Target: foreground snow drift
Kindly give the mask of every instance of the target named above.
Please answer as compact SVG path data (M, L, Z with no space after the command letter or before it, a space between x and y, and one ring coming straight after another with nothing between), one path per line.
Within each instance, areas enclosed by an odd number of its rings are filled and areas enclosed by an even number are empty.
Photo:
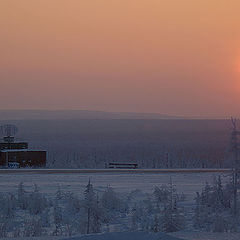
M152 234L143 232L123 232L119 233L107 233L103 234L87 235L82 236L78 237L66 238L63 240L180 240L180 238L178 238L171 236L167 235L163 233Z

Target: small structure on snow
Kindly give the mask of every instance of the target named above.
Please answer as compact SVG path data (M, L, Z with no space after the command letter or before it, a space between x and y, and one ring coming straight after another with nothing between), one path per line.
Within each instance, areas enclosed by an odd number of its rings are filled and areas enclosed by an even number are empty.
M122 163L110 162L107 167L110 168L125 169L136 169L138 168L138 164L136 163Z

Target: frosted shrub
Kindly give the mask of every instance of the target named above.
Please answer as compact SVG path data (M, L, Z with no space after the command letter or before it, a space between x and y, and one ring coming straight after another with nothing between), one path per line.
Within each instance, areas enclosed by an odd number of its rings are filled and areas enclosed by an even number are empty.
M171 177L168 189L169 193L169 195L167 201L164 205L163 214L162 224L162 228L164 232L175 232L180 230L183 229L184 223L184 213L182 208L181 210L178 206L179 197L174 186Z
M120 200L117 196L117 195L111 187L108 187L106 191L103 194L101 198L101 203L104 208L111 211L119 210L120 208Z
M168 201L170 194L169 188L165 185L162 185L160 188L156 186L154 190L154 194L153 192L156 201L162 203L166 203Z
M155 187L153 194L155 201L155 214L153 222L151 227L152 231L156 232L157 230L160 231L160 230L166 232L175 232L180 230L183 229L185 220L184 213L184 208L179 206L178 202L184 201L186 196L182 193L181 195L178 194L176 189L173 183L171 177L168 185L163 185L159 188L160 187Z
M23 236L26 237L37 237L42 235L43 231L42 226L40 220L35 218L36 217L33 217L27 220L25 220L23 230Z
M44 227L50 227L50 221L49 210L47 210L49 209L45 210L41 213L40 217L41 225Z
M64 193L59 185L58 186L58 187L55 195L57 200L60 200L64 198Z
M53 209L53 216L55 228L53 235L62 235L62 225L63 219L62 212L62 208L56 203Z
M104 221L106 223L108 223L121 213L123 213L126 211L126 207L123 201L121 201L118 197L116 192L110 187L108 187L100 199L100 205L102 209Z
M66 203L64 208L62 211L62 222L65 234L65 235L70 236L71 236L75 233L80 233L84 232L82 228L82 223L84 214L83 211L83 206L81 205L81 201L72 193L67 193L65 196Z
M217 232L230 231L237 231L237 225L239 225L238 218L239 216L234 217L232 209L233 207L233 187L232 182L228 182L224 187L220 176L216 179L214 179L213 184L206 183L200 195L198 192L195 199L196 204L194 218L194 224L195 228L205 229L204 230Z
M161 231L160 220L160 218L156 213L154 217L154 222L153 222L151 231L156 233Z
M78 223L76 217L76 215L70 215L65 212L65 214L63 214L63 219L62 223L65 235L70 236L72 236L74 233L81 232L81 231L77 223Z
M43 213L42 212L48 205L47 199L40 193L37 185L35 183L33 192L29 194L28 199L28 206L27 208L31 214L35 214L35 215L39 214Z
M228 221L226 219L225 220L223 216L217 214L214 219L213 224L213 232L227 232L228 230Z
M12 218L14 218L17 202L15 196L11 194L2 194L0 198L1 209L0 212L3 217L7 219Z
M175 199L173 206L171 202L168 203L165 207L163 213L162 228L164 232L175 232L181 230L183 227L184 222L184 218L183 214L181 214L177 206L177 203Z
M69 215L73 215L79 212L81 207L80 202L80 200L72 193L68 193L65 198L66 202L66 211L67 211Z
M7 237L7 223L5 222L0 222L0 237L2 238Z

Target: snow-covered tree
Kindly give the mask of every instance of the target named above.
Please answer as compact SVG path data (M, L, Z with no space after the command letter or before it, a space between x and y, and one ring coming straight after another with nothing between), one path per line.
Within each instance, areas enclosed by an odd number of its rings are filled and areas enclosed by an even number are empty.
M156 214L155 213L154 219L153 232L160 232L161 230L160 221L160 217Z
M176 190L174 186L171 178L170 177L169 190L169 197L167 202L164 207L163 212L162 223L162 227L163 231L168 232L174 232L178 231L183 228L184 222L184 216L180 211L177 202Z
M84 202L83 202L86 214L86 232L87 234L97 232L99 231L101 223L100 219L100 215L99 206L98 200L93 188L93 186L91 183L90 178L89 181L84 192Z
M153 192L156 202L159 203L166 203L168 201L170 194L168 186L164 185L163 184L160 188L156 186L154 190L154 194Z
M83 222L82 218L85 216L82 213L81 209L82 207L80 201L77 196L76 196L72 193L67 193L64 198L65 202L66 202L65 207L62 212L62 217L63 219L62 224L63 224L65 229L65 233L69 236L72 236L75 231L78 232L82 233L83 232L81 228L82 222Z
M1 194L0 200L1 208L0 212L3 217L9 219L14 217L17 204L17 201L14 195L12 194L3 194L2 196Z
M183 227L184 222L184 218L179 211L176 200L174 200L174 202L173 206L171 202L167 203L163 211L162 228L164 232L175 232L181 230Z
M38 185L34 184L34 188L33 192L29 194L28 199L28 205L27 209L29 210L31 214L33 214L38 215L36 214L41 214L45 208L46 208L48 203L47 204L47 200L39 191Z
M105 223L108 223L118 215L119 213L124 211L123 209L123 205L122 201L118 198L117 194L112 188L108 186L107 188L101 196L99 205L101 209L103 219Z
M207 231L223 232L224 231L237 231L239 223L238 217L233 217L233 210L232 212L233 204L233 185L231 181L227 183L223 187L222 181L220 176L214 179L213 184L206 183L203 189L201 194L197 193L197 195L195 199L196 203L194 218L194 226L197 228L203 229Z
M57 190L55 195L57 200L60 200L64 198L64 193L61 188L60 185L58 185Z
M225 218L221 215L217 213L216 214L213 221L213 232L227 232L228 230L228 224L229 224L226 218Z
M26 237L37 237L42 235L43 231L42 226L40 220L35 217L32 217L32 218L25 220L24 225L23 232L23 236Z
M62 221L63 223L62 209L56 202L53 209L53 214L55 229L53 233L53 235L62 235Z
M20 182L18 186L17 198L19 206L22 210L25 210L26 209L28 205L28 201L25 189L24 188L23 182Z
M43 227L50 227L51 225L50 220L50 216L49 211L50 210L46 209L40 214L40 218L41 224Z

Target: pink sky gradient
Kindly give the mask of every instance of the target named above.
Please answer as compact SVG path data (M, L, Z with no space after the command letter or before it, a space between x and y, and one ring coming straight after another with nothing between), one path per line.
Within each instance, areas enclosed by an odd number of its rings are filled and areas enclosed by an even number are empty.
M154 112L185 116L217 116L240 115L240 108L238 104L240 97L240 0L171 0L167 1L157 0L100 0L83 1L79 0L1 0L0 5L0 92L0 109L81 109L115 111L148 112Z

